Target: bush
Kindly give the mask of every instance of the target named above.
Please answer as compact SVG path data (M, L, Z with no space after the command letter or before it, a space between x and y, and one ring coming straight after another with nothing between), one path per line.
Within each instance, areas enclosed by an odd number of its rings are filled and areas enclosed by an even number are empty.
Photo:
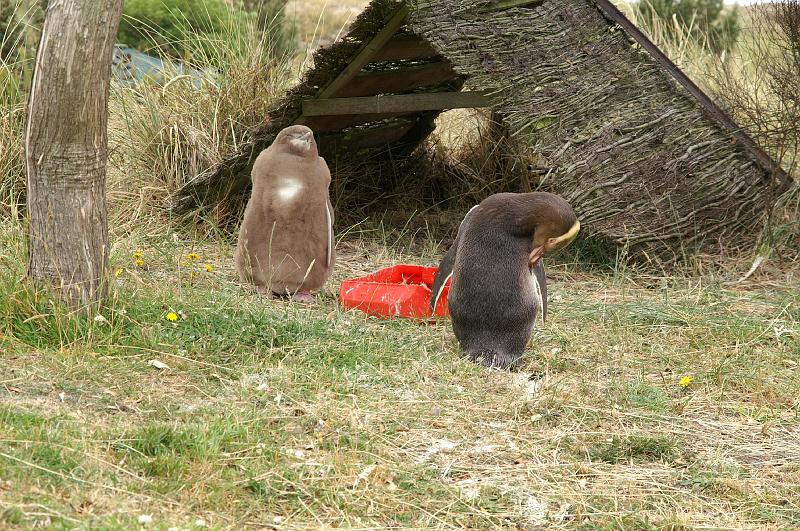
M125 0L123 8L123 16L120 22L117 41L132 47L147 52L157 48L161 51L175 57L184 57L186 53L184 36L189 32L200 35L219 33L221 26L229 15L229 10L222 0Z
M242 6L246 11L256 15L258 25L262 30L270 28L283 27L283 11L287 0L242 0Z
M281 0L240 0L232 4L225 0L125 0L117 38L118 42L145 52L157 49L159 53L184 59L192 53L191 45L199 42L195 37L208 37L221 36L227 33L227 26L243 23L242 18L255 18L261 30L270 33L271 40L284 52L288 46L288 35L284 28L283 9L285 2ZM3 34L0 40L0 60L7 62L17 60L19 56L18 52L25 40L23 31L26 27L30 33L27 37L31 48L36 47L48 0L38 0L26 11L21 6L21 0L0 0L0 24ZM26 55L33 57L35 49L27 50Z
M117 41L146 52L156 49L160 52L178 58L187 58L195 51L190 46L201 40L213 40L214 36L223 36L228 26L241 22L241 17L256 17L261 13L268 18L260 28L275 33L274 37L284 41L281 16L283 3L279 0L263 0L260 11L257 4L250 12L239 2L232 7L223 0L125 0Z
M723 0L640 0L634 7L640 20L652 30L658 20L667 21L666 27L673 29L677 39L683 34L687 34L694 40L706 45L717 53L730 50L736 42L740 30L738 15L738 10L735 6L729 10L724 10Z
M21 22L16 13L16 4L10 0L0 0L0 28L2 28L2 41L0 41L0 60L7 61L12 55L18 44L20 37Z

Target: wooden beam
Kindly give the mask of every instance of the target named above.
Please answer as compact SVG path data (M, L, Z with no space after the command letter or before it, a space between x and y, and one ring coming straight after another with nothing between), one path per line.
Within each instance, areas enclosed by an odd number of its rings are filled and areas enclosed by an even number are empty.
M316 133L326 133L338 131L351 127L409 115L414 113L383 113L379 114L365 114L343 115L319 116L313 116L307 117L305 125L309 127ZM329 100L319 100L323 102Z
M650 54L653 59L661 66L683 87L693 96L710 117L730 133L751 156L758 165L769 174L777 178L781 185L781 193L790 187L792 180L778 164L709 97L687 76L651 41L608 0L593 0L606 18L619 25L627 34L631 38Z
M490 107L491 101L485 92L476 91L474 92L452 92L373 96L369 97L339 98L323 100L303 100L303 114L308 117L319 116L395 113L406 112L410 113L415 112L461 108L473 108Z
M334 153L341 151L351 151L391 144L400 140L409 132L416 122L407 120L399 120L394 122L375 127L342 132L333 134L319 135L318 140L319 149L323 156L330 156Z
M360 73L347 84L339 89L335 96L341 98L347 97L370 96L387 93L398 93L405 92L422 87L439 85L447 81L459 77L452 69L451 64L440 62L409 67Z
M390 40L371 58L370 62L387 61L416 60L433 58L439 56L439 52L434 49L428 42L415 35L397 35Z
M320 99L328 98L334 95L360 73L365 65L371 61L376 52L380 50L396 33L403 24L409 12L406 4L402 3L389 19L384 27L369 41L364 43L345 69L333 80L326 86L319 91L316 97ZM307 123L307 118L301 115L293 122L298 125Z
M404 2L390 18L382 29L368 42L364 45L338 77L335 78L331 83L321 90L317 97L320 99L328 98L337 94L339 90L359 74L365 65L371 61L375 53L381 49L391 38L403 24L408 14L408 7Z

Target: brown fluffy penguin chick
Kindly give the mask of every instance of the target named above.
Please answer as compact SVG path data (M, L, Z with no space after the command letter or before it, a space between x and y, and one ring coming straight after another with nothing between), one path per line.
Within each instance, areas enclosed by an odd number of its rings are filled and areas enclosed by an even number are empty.
M503 193L492 195L468 212L459 228L455 241L442 260L432 287L431 308L434 308L448 277L452 278L447 300L454 332L465 355L487 366L505 368L517 365L530 338L538 310L545 318L547 301L545 272L541 259L543 255L567 246L579 232L580 224L570 205L561 197L548 193Z
M252 193L245 210L239 234L235 260L241 282L254 284L260 293L271 296L290 296L303 301L312 301L310 290L321 288L329 276L335 261L332 226L333 213L329 198L330 172L324 159L319 156L313 133L308 127L296 125L285 128L278 134L270 147L260 153L255 162L252 172Z

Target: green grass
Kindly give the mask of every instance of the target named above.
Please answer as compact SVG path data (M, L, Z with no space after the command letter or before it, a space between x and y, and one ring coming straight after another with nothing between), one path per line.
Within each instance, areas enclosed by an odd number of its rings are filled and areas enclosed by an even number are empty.
M5 527L27 528L36 525L122 529L138 526L142 514L156 526L235 528L274 524L291 528L336 526L404 528L530 526L594 529L665 528L670 526L791 527L798 522L797 414L800 304L797 291L753 283L730 287L725 276L655 278L610 266L578 267L579 248L551 263L550 320L536 330L520 372L487 371L459 357L449 324L375 319L336 306L338 281L391 263L434 263L441 251L422 234L363 231L339 243L340 265L314 307L264 300L236 286L229 245L222 240L181 240L167 230L156 236L138 232L114 241L113 267L124 270L116 279L112 297L97 315L65 312L46 293L19 282L24 266L19 224L3 225L0 313L0 478L0 517ZM145 267L134 266L131 254L141 250ZM685 374L694 377L688 388L677 385ZM182 316L176 323L164 318L170 310ZM200 255L194 265L186 264L190 251Z
M590 458L596 460L614 464L634 460L650 460L654 461L670 459L675 451L676 443L668 437L662 436L655 437L641 436L631 436L624 438L614 437L609 441L591 448L588 453Z

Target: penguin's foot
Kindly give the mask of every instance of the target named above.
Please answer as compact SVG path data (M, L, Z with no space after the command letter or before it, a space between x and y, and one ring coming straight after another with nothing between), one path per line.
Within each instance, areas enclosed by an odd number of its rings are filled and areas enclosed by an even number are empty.
M290 300L305 303L314 303L314 298L310 291L304 290L293 293L281 292L275 292L263 287L258 287L259 294L275 299Z
M292 299L299 302L308 303L314 303L314 298L310 291L302 290L298 291L292 295Z
M519 356L514 356L503 353L493 352L484 352L470 353L470 358L474 361L488 368L509 369L514 368L519 362Z
M268 288L262 285L256 285L256 290L260 295L265 297L272 298L274 295L272 291Z

